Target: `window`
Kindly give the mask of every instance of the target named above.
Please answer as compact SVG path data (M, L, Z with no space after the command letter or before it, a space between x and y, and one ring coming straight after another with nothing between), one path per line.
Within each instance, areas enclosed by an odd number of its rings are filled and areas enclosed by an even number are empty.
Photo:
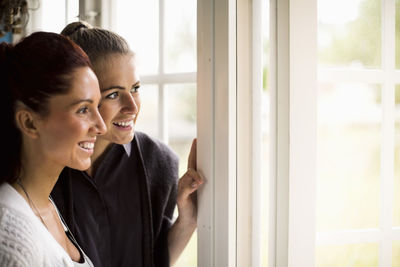
M277 139L277 171L276 224L275 231L276 239L273 263L282 263L289 266L397 266L399 262L399 193L398 102L399 66L398 61L399 1L377 0L342 1L311 0L307 1L276 1L277 9L276 45L280 45L273 51L276 55L277 121L276 127L283 137ZM288 242L280 242L280 237Z
M35 31L46 31L60 33L65 26L69 23L78 20L79 10L79 0L31 0L33 1L28 1L29 13L30 14L29 23L27 27L28 34Z
M208 180L200 194L198 229L198 266L266 266L267 243L263 240L265 236L260 236L260 232L265 232L269 224L263 224L263 214L268 211L265 201L268 196L264 190L265 182L261 169L264 163L261 155L268 156L268 126L260 124L269 112L262 105L262 97L268 99L268 91L262 87L263 68L262 19L269 11L262 9L268 5L262 1L219 1L207 0L198 2L198 76L197 85L202 90L198 92L198 163L202 172Z
M396 106L396 96L395 89L399 73L395 71L396 63L395 47L400 45L396 41L395 26L398 19L399 1L372 0L340 1L332 5L331 1L318 0L318 19L319 23L318 40L319 73L318 86L318 140L317 217L317 235L316 266L324 266L328 264L360 266L394 266L400 260L396 256L398 224L396 220L400 213L394 197L398 191L396 172L398 163L395 134Z

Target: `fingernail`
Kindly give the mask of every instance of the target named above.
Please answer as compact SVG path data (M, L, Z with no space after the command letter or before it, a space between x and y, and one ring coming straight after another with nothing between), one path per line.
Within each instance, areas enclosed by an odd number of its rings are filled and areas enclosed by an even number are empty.
M197 185L196 181L195 183L194 181L191 185L191 187L196 187Z

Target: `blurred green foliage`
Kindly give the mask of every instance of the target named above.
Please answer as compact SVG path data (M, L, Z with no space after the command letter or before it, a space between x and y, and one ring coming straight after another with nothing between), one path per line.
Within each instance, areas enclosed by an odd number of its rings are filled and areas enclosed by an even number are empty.
M263 41L263 89L264 91L268 91L269 86L268 84L269 70L268 72L269 58L269 41L266 36Z
M365 0L360 3L359 10L359 16L354 20L347 23L345 33L336 31L332 25L319 25L323 30L332 31L332 41L329 46L325 47L319 51L319 58L320 62L330 65L346 65L356 62L368 67L380 67L382 62L381 55L381 7L382 3L378 0ZM395 50L396 68L400 69L400 0L396 0L396 23ZM400 105L400 86L396 85L395 103ZM377 91L376 102L381 103L381 91Z
M396 68L399 69L400 69L400 0L396 0L395 5L396 15L395 30L396 34L395 39L395 50L396 64Z
M319 23L320 31L332 32L330 46L320 49L319 54L319 59L321 63L325 63L329 65L347 65L353 63L359 63L368 67L379 67L381 63L381 1L377 0L365 0L360 3L358 17L354 20L347 22L344 28L337 29L334 25L330 25Z
M351 267L378 267L378 260L379 248L378 244L372 243L366 243L364 244L335 245L329 246L322 246L317 248L316 266L333 267L342 267L346 266Z
M395 92L395 103L396 105L400 105L400 85L396 85Z

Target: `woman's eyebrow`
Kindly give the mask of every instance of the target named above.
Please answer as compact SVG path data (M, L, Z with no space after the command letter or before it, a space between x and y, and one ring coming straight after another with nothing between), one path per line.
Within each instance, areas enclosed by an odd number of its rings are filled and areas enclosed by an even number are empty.
M79 104L83 102L87 102L91 104L95 103L94 102L92 99L80 99L78 100L73 102L69 105L67 106L71 107Z
M125 90L125 87L116 85L115 86L111 86L106 88L101 89L101 92L103 92L115 89Z

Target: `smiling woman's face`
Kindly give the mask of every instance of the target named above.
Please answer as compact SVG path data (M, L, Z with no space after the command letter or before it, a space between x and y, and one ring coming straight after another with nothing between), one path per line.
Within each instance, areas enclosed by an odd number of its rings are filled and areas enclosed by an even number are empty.
M73 77L72 86L67 94L53 96L49 98L47 112L43 118L38 121L38 127L40 146L43 150L44 156L56 164L81 170L85 170L89 168L91 163L90 157L93 152L94 143L98 135L106 131L105 125L98 111L98 105L101 97L97 78L93 72L89 67L82 67L74 71L71 76Z
M138 74L136 72L135 58L132 54L124 55L114 54L108 56L106 60L102 63L103 68L95 74L98 76L102 98L99 110L107 128L107 133L99 137L112 143L123 144L129 143L134 138L135 122L140 109L140 100L139 91L140 83Z

